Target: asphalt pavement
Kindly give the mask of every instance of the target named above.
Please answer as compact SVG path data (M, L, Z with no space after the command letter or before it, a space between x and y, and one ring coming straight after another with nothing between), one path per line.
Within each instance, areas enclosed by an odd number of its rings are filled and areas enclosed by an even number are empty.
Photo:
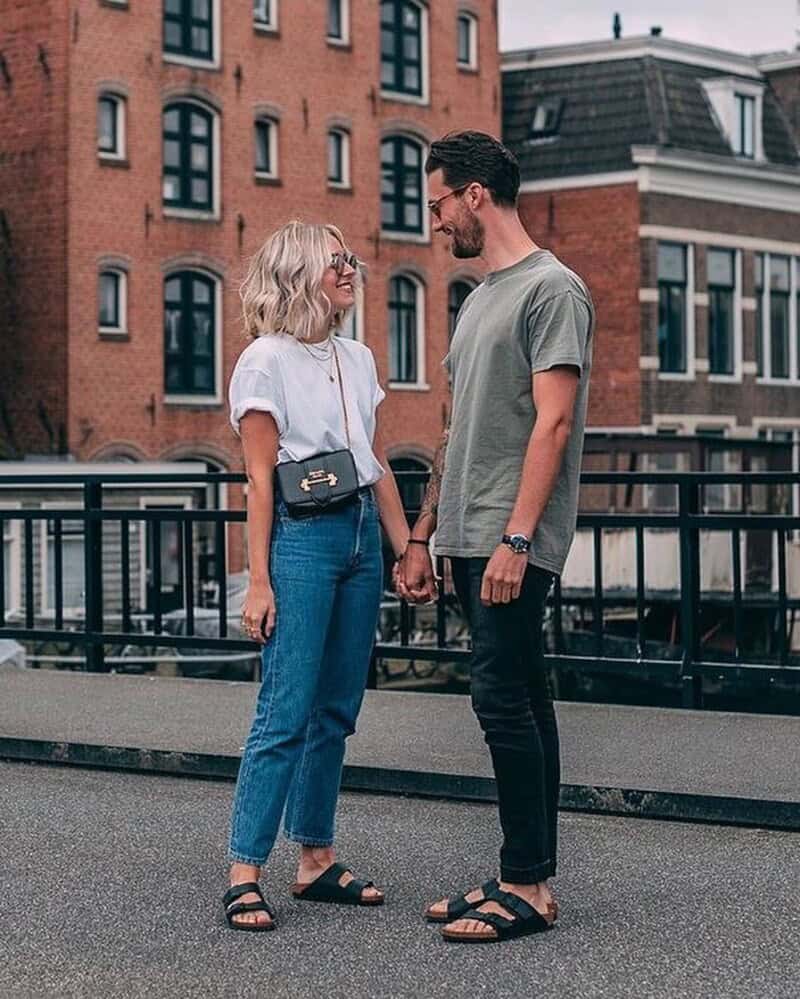
M445 943L420 917L426 903L444 893L477 883L495 872L499 830L492 805L360 794L342 795L338 839L340 857L387 890L386 906L364 910L298 902L289 896L295 848L281 840L262 882L278 912L279 930L266 936L234 933L225 928L220 900L225 886L225 846L232 789L231 783L105 772L23 763L0 763L0 998L5 999L256 999L383 999L495 997L562 999L794 999L800 996L799 840L796 833L562 812L560 870L553 884L563 912L554 932L508 943L468 947Z

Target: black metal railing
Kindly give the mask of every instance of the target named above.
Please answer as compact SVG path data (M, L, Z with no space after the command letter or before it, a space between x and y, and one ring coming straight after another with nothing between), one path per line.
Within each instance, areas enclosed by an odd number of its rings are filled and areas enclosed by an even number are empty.
M704 681L723 677L734 683L748 676L800 686L800 658L793 651L793 628L800 606L800 547L791 535L800 531L800 516L791 510L791 493L799 488L800 474L783 472L743 473L672 473L587 472L581 476L582 488L622 488L631 512L583 509L578 518L579 535L591 534L592 585L571 584L568 571L551 593L548 626L548 660L559 674L604 672L667 677L680 685L684 705L702 707ZM244 510L106 507L103 495L115 489L204 489L211 484L244 484L244 476L230 473L149 475L132 472L98 475L1 475L0 488L24 500L18 508L0 504L0 536L6 537L6 525L19 524L24 595L19 609L6 609L6 581L15 568L0 557L0 637L40 643L70 642L79 652L71 662L98 673L116 667L123 649L135 658L137 648L145 659L156 648L173 649L200 660L229 657L252 665L252 679L258 676L257 648L238 631L239 606L229 606L228 535L232 525L244 525ZM434 663L468 658L464 629L451 627L457 612L452 594L445 585L435 609L429 609L425 642L420 641L419 610L398 602L396 628L376 641L375 658ZM69 615L64 606L64 526L67 520L83 524L83 612ZM53 604L45 618L36 608L37 583L34 526L44 520L52 525ZM715 590L702 584L701 536L707 533L727 537L730 548L730 586ZM650 534L674 535L678 565L673 587L648 585L647 541ZM181 607L164 609L162 536L165 523L174 526ZM620 567L604 557L604 538L610 533L629 534L633 541L633 582L619 583ZM132 523L145 524L138 541L140 561L145 548L149 554L148 607L138 606L132 584ZM660 512L631 507L631 495L671 485L677 492L674 509ZM742 557L743 539L758 533L765 566L755 582L744 577ZM707 489L721 486L740 489L741 507L735 512L718 512L703 501ZM36 507L36 491L54 492L79 485L81 506ZM200 524L213 541L210 577L198 580L197 529ZM752 509L756 487L779 489L783 498L773 512ZM120 589L113 608L104 605L104 593L112 564ZM215 606L198 608L198 589L215 583ZM669 634L656 634L650 624L658 607L670 621ZM406 486L425 482L426 473L405 472L398 475ZM621 618L627 631L614 633ZM49 557L39 544L39 561ZM178 613L180 633L172 626ZM197 627L201 612L205 633Z

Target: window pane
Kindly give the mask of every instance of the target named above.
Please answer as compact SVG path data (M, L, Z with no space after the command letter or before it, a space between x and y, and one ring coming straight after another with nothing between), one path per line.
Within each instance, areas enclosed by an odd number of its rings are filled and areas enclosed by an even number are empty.
M212 371L209 365L205 364L197 363L193 366L194 376L194 388L198 390L207 391L211 391L213 387L213 382Z
M181 187L179 178L175 176L167 176L163 177L163 197L165 201L174 202L181 200Z
M197 143L192 143L191 148L191 166L193 170L199 170L206 171L208 168L208 154L209 150L207 144Z
M789 291L790 283L790 275L789 258L784 256L771 256L770 261L769 273L770 281L770 288L774 290L783 291Z
M211 324L211 319L207 314L201 313L195 313L193 317L193 352L196 357L210 357L212 353Z
M210 32L207 28L199 27L192 27L192 51L198 54L210 54Z
M789 294L773 291L770 297L770 341L771 377L776 378L789 378Z
M210 4L209 0L192 0L192 16L200 20L210 20Z
M417 230L421 229L421 212L419 204L413 203L408 203L405 205L404 220L406 227L413 230Z
M260 22L269 24L271 21L271 4L270 0L254 0L254 5L253 9L254 13L254 19Z
M471 24L468 18L461 16L458 19L458 41L457 39L458 49L457 58L459 63L469 64L471 58L470 31Z
M105 272L100 275L99 296L99 326L104 327L119 327L119 275L109 272Z
M733 291L711 288L709 295L709 364L711 374L734 374L733 337Z
M209 304L211 301L211 286L205 281L195 279L192 283L192 293L194 304Z
M755 272L755 287L761 290L764 286L764 255L760 253L756 253L754 258Z
M207 116L196 112L191 112L191 136L201 138L208 137L209 131L209 120Z
M163 115L163 127L165 132L176 133L179 131L179 112L177 108L166 109Z
M342 17L341 0L329 0L328 7L328 36L334 38L342 38Z
M98 149L107 152L115 152L117 144L116 135L116 102L108 98L101 98L98 103L97 123L98 139Z
M420 76L419 69L415 66L407 66L404 73L404 88L407 90L415 93L420 91Z
M170 302L180 301L181 296L180 287L180 280L177 278L169 278L165 284L165 299Z
M165 13L180 15L182 10L182 0L165 0Z
M12 610L11 580L12 566L12 544L8 536L9 524L6 525L3 541L4 577L4 590L3 594L4 608L6 613Z
M207 205L209 200L209 190L208 183L205 179L199 178L192 178L191 183L191 200L194 205L201 206Z
M62 538L62 607L76 610L84 605L84 549L82 535L81 537ZM55 537L48 537L47 546L47 581L48 585L47 606L52 610L55 606Z
M334 132L330 132L328 138L328 180L334 182L342 182L343 178L343 166L342 161L343 143L343 139L340 133Z
M180 25L170 21L164 21L164 38L165 46L172 49L182 49L182 35Z
M658 243L658 280L682 283L686 282L686 254L685 247L681 245L668 243Z
M707 261L708 273L708 284L726 287L734 287L734 260L732 251L710 249L708 253Z
M171 167L179 167L180 163L180 145L178 141L171 139L166 139L164 143L164 165Z
M451 339L455 330L456 322L459 312L465 300L472 290L472 286L468 283L464 281L456 281L450 285L448 293L448 335Z
M407 3L403 3L403 15L402 20L404 28L412 30L418 30L419 26L419 9L415 4Z
M214 390L215 323L213 307L215 295L213 282L189 270L172 276L165 283L165 322L164 335L165 381L167 391L174 393L207 393ZM174 302L176 290L180 291L180 301Z
M263 172L271 172L270 141L270 123L261 121L256 123L255 130L256 152L256 170Z
M405 34L403 38L403 55L405 59L416 62L420 57L420 40L418 36Z
M686 370L685 330L686 302L685 289L676 285L662 284L659 289L659 318L658 337L660 368L662 372L682 373Z
M165 313L165 348L168 354L176 354L180 353L180 310L166 308Z

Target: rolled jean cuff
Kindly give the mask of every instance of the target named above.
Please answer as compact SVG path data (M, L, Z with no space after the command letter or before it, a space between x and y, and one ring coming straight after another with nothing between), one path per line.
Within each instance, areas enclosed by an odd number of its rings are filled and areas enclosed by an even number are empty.
M292 842L308 847L318 847L320 848L332 846L334 842L333 836L323 837L312 837L299 834L286 830L284 834L286 839Z
M260 859L255 858L230 850L228 851L228 858L230 863L238 863L261 867L266 863L267 857Z
M523 868L510 866L505 863L501 864L501 881L513 884L537 884L555 875L555 862L549 859L537 865Z

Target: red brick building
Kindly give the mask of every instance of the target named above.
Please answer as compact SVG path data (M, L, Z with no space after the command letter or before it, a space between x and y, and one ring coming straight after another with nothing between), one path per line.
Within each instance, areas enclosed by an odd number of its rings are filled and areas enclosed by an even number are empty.
M800 440L800 51L756 58L650 36L508 53L503 56L503 133L523 166L522 214L533 236L582 274L594 293L599 319L589 421L594 429Z
M301 4L272 0L237 4L211 0L171 0L147 4L100 0L71 5L52 1L4 4L0 67L0 315L3 361L0 367L0 456L68 455L81 460L204 460L219 468L240 468L240 449L227 423L225 399L229 373L243 345L237 291L248 257L275 226L292 217L335 222L368 266L368 281L351 331L371 346L388 393L382 418L395 456L430 458L441 430L447 388L440 367L453 308L478 273L460 266L429 232L423 164L428 143L443 132L468 126L499 134L500 109L496 6L491 0L343 0Z

